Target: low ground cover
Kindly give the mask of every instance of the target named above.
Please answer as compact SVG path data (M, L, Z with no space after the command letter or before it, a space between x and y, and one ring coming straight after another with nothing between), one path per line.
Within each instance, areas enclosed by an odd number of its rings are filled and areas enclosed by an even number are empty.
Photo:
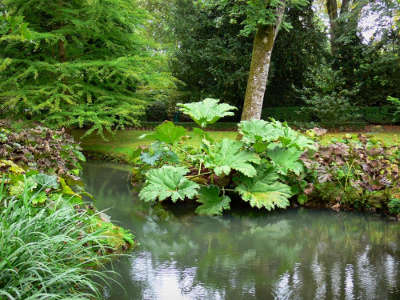
M85 160L80 148L65 132L52 130L42 127L16 130L3 121L0 128L0 169L1 173L0 184L0 299L63 299L67 298L86 299L93 296L99 299L101 287L95 279L105 279L105 274L99 271L105 263L134 245L133 236L127 231L111 223L107 216L97 210L91 205L84 202L84 196L88 196L80 179L81 167L80 163Z
M81 146L85 152L100 158L106 158L118 161L129 162L129 158L138 146L149 145L152 143L152 139L148 137L140 138L142 135L149 132L149 130L132 129L128 130L120 130L115 132L114 135L110 134L106 135L107 140L102 139L101 137L95 134L89 136L81 140L80 137L84 135L84 130L74 130L71 132L74 137L81 142ZM357 136L360 132L376 140L380 140L387 146L400 144L400 127L394 127L388 133L383 129L378 129L373 127L366 131L336 132L332 133L328 133L321 138L323 144L328 144L332 141L341 139L347 135ZM227 138L236 139L237 135L237 131L209 131L208 133L214 140L218 141ZM193 138L189 141L194 145L200 145L200 138L190 131L187 133Z

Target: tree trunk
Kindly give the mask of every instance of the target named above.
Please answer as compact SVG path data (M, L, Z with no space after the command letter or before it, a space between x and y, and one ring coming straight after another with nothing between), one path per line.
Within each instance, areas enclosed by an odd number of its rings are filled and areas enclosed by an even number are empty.
M65 44L63 40L59 40L58 46L59 48L59 58L60 62L66 62L66 55Z
M330 37L331 51L332 55L335 55L336 51L336 28L338 15L338 11L337 1L335 0L326 0L326 5L328 13L330 26Z
M346 28L346 32L353 32L356 34L362 8L368 4L368 1L352 0L342 0L342 4L340 8L340 14L337 0L326 0L326 8L328 12L329 20L329 30L331 45L331 52L333 56L336 56L338 51L342 45L338 41L339 35L343 33L343 26L347 26ZM346 14L351 14L351 16L349 15L346 18ZM340 18L344 18L340 22L339 21Z
M268 77L271 59L271 56L275 40L284 15L285 7L285 3L277 9L277 16L276 23L273 25L259 26L254 39L252 57L250 69L246 91L241 120L261 119L263 103Z

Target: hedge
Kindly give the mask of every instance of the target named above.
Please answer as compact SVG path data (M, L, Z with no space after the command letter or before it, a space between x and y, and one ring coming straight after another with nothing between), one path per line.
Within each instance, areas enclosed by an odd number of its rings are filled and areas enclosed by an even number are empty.
M358 126L363 126L371 124L378 125L393 125L397 123L393 120L396 108L393 106L380 106L378 107L358 107L358 113L361 117L355 119L349 122L337 124L330 124L334 127L343 125ZM262 115L263 119L273 118L280 121L285 121L292 125L298 125L298 127L307 127L307 125L314 126L314 124L318 124L311 113L303 112L301 111L302 107L298 106L292 106L288 107L264 107ZM142 123L142 127L151 129L164 120L169 119L186 127L194 127L182 114L176 114L170 117L167 113L167 107L162 102L157 102L147 108L145 117ZM220 125L209 129L220 130L228 130L236 128L233 118L223 120Z
M392 106L382 106L378 107L358 107L358 112L362 117L349 123L365 124L388 125L397 123L393 119L396 108ZM315 121L310 113L300 112L302 107L267 107L263 109L263 119L273 118L277 120L297 123L307 123Z

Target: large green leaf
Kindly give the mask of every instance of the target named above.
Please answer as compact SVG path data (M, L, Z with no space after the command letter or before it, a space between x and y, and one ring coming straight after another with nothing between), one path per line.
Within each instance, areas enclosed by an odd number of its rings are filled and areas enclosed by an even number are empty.
M58 177L54 175L49 175L41 173L39 174L33 175L32 178L39 186L46 189L47 188L57 189L59 186L58 181Z
M196 213L203 215L221 215L224 209L230 209L230 203L231 199L227 196L220 196L220 189L216 186L211 185L211 186L204 187L200 190L199 197L196 201L202 204L196 209Z
M283 127L282 135L279 137L279 141L281 142L283 146L288 147L295 147L299 149L305 151L303 150L309 149L316 150L317 148L314 141L308 138L302 134L292 129L285 124L285 127ZM283 123L277 122L276 121L276 126L281 126L282 124Z
M190 171L183 167L163 166L162 168L149 170L146 174L146 184L139 194L140 199L147 201L153 201L157 200L162 201L168 198L171 198L173 202L187 198L192 199L198 195L198 189L201 187L196 183L187 179L185 175Z
M262 149L261 145L262 143L279 142L286 147L295 147L301 150L310 149L315 149L314 141L306 137L300 133L290 128L287 124L276 121L272 121L268 122L263 120L251 120L249 121L243 121L238 124L239 132L242 136L242 141L247 144L252 144L258 149Z
M278 174L271 168L264 170L259 170L258 175L253 178L242 176L236 181L240 184L235 189L242 197L245 201L249 202L252 207L262 208L263 207L270 211L271 210L277 207L282 208L287 208L290 204L288 199L292 196L290 187L289 186L278 181Z
M217 176L225 175L229 175L232 169L240 172L245 175L249 177L255 176L257 172L252 163L256 164L260 164L260 157L256 154L243 150L243 144L242 142L229 139L223 139L222 141L209 148L209 152L205 159L205 167L213 170Z
M294 147L287 149L278 146L267 150L267 156L269 157L280 172L285 175L290 171L293 171L297 176L304 170L303 165L300 160L300 156L302 155L303 151L298 149Z
M235 114L231 111L237 109L236 107L224 103L220 104L218 99L206 98L204 101L184 104L181 103L177 104L182 112L190 116L197 124L203 128L218 121L221 118L227 116L232 116Z
M277 128L270 122L262 120L251 120L247 121L243 121L238 124L239 132L242 136L242 141L249 144L253 144L257 142L267 142L276 141L282 134L282 130Z
M149 137L168 144L173 144L177 142L184 136L187 134L187 130L184 127L180 126L176 126L173 122L169 121L166 121L161 124L155 128L155 131L151 134L147 135L145 135Z

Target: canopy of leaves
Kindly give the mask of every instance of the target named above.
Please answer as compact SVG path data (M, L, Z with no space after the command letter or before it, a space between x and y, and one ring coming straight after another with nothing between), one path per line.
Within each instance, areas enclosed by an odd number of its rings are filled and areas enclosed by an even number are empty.
M221 215L223 211L230 208L230 203L231 199L226 195L220 196L220 189L216 186L211 185L201 188L197 202L202 203L198 208L197 206L196 212L200 215Z
M254 177L257 172L252 164L260 164L260 158L257 154L247 151L243 149L244 144L242 142L229 139L223 139L222 141L217 143L209 148L208 155L204 158L205 163L205 167L213 169L217 176L225 175L229 175L233 169L249 177Z
M228 104L222 103L220 104L218 99L207 98L203 100L204 101L185 104L181 103L177 105L180 107L180 111L188 115L200 126L204 128L208 125L213 124L223 117L228 116L232 116L235 114L231 111L236 109L235 107Z
M225 6L229 6L230 10L229 14L233 23L238 19L243 19L242 23L244 27L241 32L243 35L247 36L256 31L258 26L275 25L276 19L278 17L276 12L279 7L283 5L296 6L298 7L306 4L308 0L275 0L271 1L259 0L251 0L247 1L235 0L234 1L228 0L217 1L210 1L209 5L213 5L218 8L219 7L224 8ZM290 24L288 23L283 23L284 28L289 28Z
M197 183L189 180L184 176L190 171L183 167L163 166L162 168L149 170L146 174L146 184L140 192L139 195L140 199L147 201L155 201L157 200L162 201L168 198L171 198L173 202L187 198L191 199L198 195L198 191L200 187Z
M252 178L242 176L236 180L239 184L235 189L242 197L245 201L249 202L252 207L263 208L263 207L270 211L275 208L287 208L290 204L288 199L292 196L291 187L278 181L279 175L271 168L267 169L259 169L257 174L258 175Z

